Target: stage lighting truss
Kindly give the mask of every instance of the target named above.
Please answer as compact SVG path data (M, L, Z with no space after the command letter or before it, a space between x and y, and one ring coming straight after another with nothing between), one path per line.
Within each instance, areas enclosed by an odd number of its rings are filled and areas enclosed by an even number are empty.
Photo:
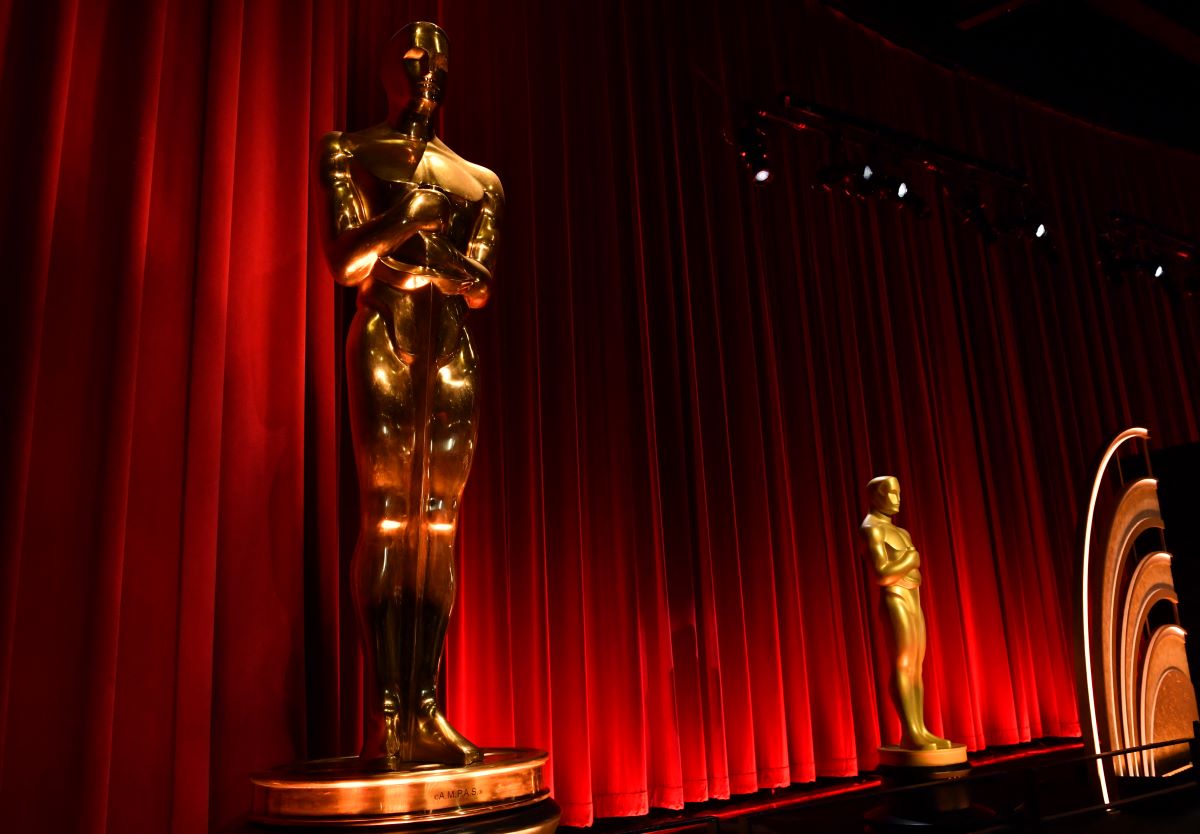
M1197 242L1138 218L1115 212L1100 224L1097 237L1098 263L1105 275L1117 286L1132 281L1151 284L1161 288L1171 297L1192 296L1200 292L1200 262L1197 257L1198 247Z
M774 175L767 149L769 127L787 126L796 132L824 136L829 162L817 171L813 187L861 201L893 205L925 218L931 212L923 194L936 194L952 216L975 229L986 245L1002 238L1019 239L1051 260L1055 258L1057 230L1025 175L853 116L784 95L774 104L751 110L732 140L751 180L760 186L771 181ZM1160 287L1173 298L1200 294L1200 242L1116 211L1097 228L1096 246L1099 266L1115 285L1135 280Z
M975 228L986 244L1002 236L1024 239L1045 252L1053 252L1053 229L1023 173L992 164L858 118L784 95L778 104L754 110L750 121L758 127L758 135L739 142L739 149L755 147L755 141L765 145L767 124L778 124L825 137L830 161L816 173L815 187L856 199L889 204L923 217L930 215L928 196L940 189L962 222ZM753 150L741 153L751 171L756 171Z
M920 216L928 216L927 202L917 193L914 182L896 164L884 161L868 153L856 155L860 161L826 165L818 171L815 186L831 192L865 201L870 200L876 201L914 212Z

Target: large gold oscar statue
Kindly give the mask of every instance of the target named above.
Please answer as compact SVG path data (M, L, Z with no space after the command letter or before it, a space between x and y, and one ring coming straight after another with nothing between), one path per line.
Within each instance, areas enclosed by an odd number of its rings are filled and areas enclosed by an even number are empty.
M868 554L882 590L891 625L893 657L894 661L892 695L901 720L902 738L899 747L880 747L881 764L896 766L939 766L966 761L966 747L936 736L926 728L923 709L924 701L922 669L926 648L926 627L920 601L920 557L908 532L891 521L900 509L900 489L898 478L881 475L868 483L870 510L859 527L868 544Z
M436 699L437 673L454 596L453 553L459 502L470 468L476 433L476 359L465 324L465 309L487 303L503 199L500 183L492 172L465 161L434 136L432 119L442 97L447 67L445 34L432 24L417 23L402 32L383 74L394 115L388 122L357 133L331 133L324 138L319 172L330 201L328 259L336 281L358 287L358 306L346 344L350 417L360 488L360 532L351 567L351 588L363 640L365 679L363 758L389 768L398 762L473 763L481 758L478 749L452 728L442 715Z
M480 750L449 724L438 702L438 672L454 597L453 552L460 503L476 443L477 362L466 324L467 310L488 302L503 210L503 192L496 174L462 159L434 135L434 116L443 98L448 67L448 43L443 29L420 21L394 35L384 59L383 81L391 104L388 122L354 133L331 133L322 141L318 172L328 205L325 250L335 280L358 288L357 309L346 342L350 421L360 489L360 530L349 573L364 659L363 745L359 757L305 763L255 778L254 817L271 822L410 822L462 817L539 804L541 812L521 811L521 830L552 830L558 818L544 785L545 753L525 750ZM503 831L505 823L489 818L484 827Z

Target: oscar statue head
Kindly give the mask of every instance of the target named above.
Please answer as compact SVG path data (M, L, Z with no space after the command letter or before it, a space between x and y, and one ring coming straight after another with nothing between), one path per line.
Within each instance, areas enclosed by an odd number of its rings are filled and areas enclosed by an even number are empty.
M391 38L384 56L382 73L384 86L389 99L390 121L401 120L426 124L443 99L448 71L448 42L445 32L436 24L418 21L405 26Z
M900 503L900 489L898 479L894 476L887 475L874 478L868 484L867 489L872 511L889 517L894 515L899 511Z

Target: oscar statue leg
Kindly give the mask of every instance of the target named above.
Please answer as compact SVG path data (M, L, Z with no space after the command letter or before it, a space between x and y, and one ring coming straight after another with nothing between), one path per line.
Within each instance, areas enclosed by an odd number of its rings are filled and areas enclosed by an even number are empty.
M423 519L428 557L424 585L425 613L422 621L429 630L424 652L418 660L414 682L419 700L414 738L417 755L423 760L474 762L481 758L480 751L449 724L438 705L436 687L447 627L455 596L453 564L459 505L470 469L476 436L476 359L465 330L454 353L440 361L430 387L426 450L428 454Z
M919 635L910 600L906 599L895 593L886 593L886 603L892 625L892 632L895 643L894 687L902 730L901 747L917 749L923 746L924 738L919 686L918 643Z
M916 665L916 699L919 706L918 717L923 738L922 746L931 749L949 749L953 744L947 739L938 737L928 730L924 720L924 705L923 666L927 643L927 634L926 623L920 601L919 590L913 590L916 629L918 633L918 655Z
M405 760L405 741L401 714L407 681L405 671L405 574L412 559L410 542L413 517L410 489L414 443L414 403L410 368L396 352L386 314L360 303L347 342L347 355L350 416L360 488L361 521L359 538L351 563L351 588L363 646L364 670L363 759L388 769Z
M545 752L504 748L478 749L447 723L437 701L438 671L454 596L453 552L459 504L471 462L475 439L475 358L467 337L438 315L436 288L407 292L375 284L360 292L359 306L347 343L350 415L361 488L361 532L351 566L351 585L364 656L364 742L360 756L303 762L253 776L252 819L263 822L328 826L394 824L417 834L441 825L466 834L497 832L544 834L555 829L560 811L548 797ZM440 359L430 349L434 323L441 324L440 335L458 345Z

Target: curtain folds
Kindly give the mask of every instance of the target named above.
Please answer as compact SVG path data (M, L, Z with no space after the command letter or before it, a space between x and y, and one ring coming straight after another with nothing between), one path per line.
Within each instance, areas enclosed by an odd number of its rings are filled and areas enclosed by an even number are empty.
M333 287L317 247L311 149L327 129L366 127L385 115L377 58L389 35L411 19L438 19L452 41L451 87L439 130L451 147L502 176L509 208L494 300L470 320L484 369L479 445L460 530L459 592L447 656L445 696L453 721L477 743L550 749L553 789L569 825L872 768L876 746L900 733L887 699L886 624L857 533L869 477L895 473L904 487L902 517L924 557L929 644L925 675L930 728L976 748L1079 733L1072 655L1073 577L1080 490L1097 449L1120 427L1148 425L1158 446L1200 441L1200 317L1193 299L1174 304L1154 286L1111 286L1096 269L1095 223L1114 208L1196 236L1197 157L1109 134L921 60L811 3L492 3L242 0L0 0L0 156L8 170L0 220L8 298L0 308L3 443L0 464L0 806L13 830L33 829L53 807L64 831L222 831L246 813L249 772L298 758L355 751L360 669L344 573L356 531L354 478L345 422L341 341L354 293ZM775 181L752 188L730 142L741 107L788 92L1028 173L1049 211L1056 258L1012 239L986 246L927 178L909 181L932 207L927 220L810 188L831 152L820 138L778 127L769 134Z

